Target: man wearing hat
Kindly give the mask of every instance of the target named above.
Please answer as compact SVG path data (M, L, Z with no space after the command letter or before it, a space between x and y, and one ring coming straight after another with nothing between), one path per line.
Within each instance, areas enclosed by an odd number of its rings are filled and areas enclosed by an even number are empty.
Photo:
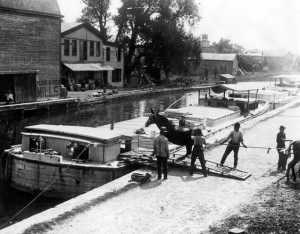
M277 135L276 141L277 143L277 149L279 156L278 164L277 169L278 170L286 170L287 158L288 156L283 153L285 152L281 150L284 148L285 148L286 135L284 131L285 131L285 127L284 126L280 126L279 130L280 130L278 134Z
M153 148L153 155L156 155L157 159L157 166L158 180L162 179L161 178L161 167L163 164L164 176L164 180L166 180L168 171L167 170L167 160L169 157L169 151L168 140L165 136L165 133L167 133L166 129L167 128L162 126L160 130L160 134L154 139Z

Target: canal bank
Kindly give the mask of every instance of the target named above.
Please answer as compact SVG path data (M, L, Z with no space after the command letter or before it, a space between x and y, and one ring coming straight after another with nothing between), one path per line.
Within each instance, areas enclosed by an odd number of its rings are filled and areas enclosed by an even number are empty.
M160 88L138 89L121 89L116 92L112 90L108 89L104 93L103 89L94 90L90 90L83 92L78 91L78 92L73 91L69 92L67 98L59 99L52 99L34 102L24 103L12 103L4 105L0 105L0 115L5 117L10 116L17 116L29 114L33 114L38 111L41 112L48 112L58 110L62 110L82 107L97 104L117 102L127 100L133 99L139 97L152 96L161 93L184 92L189 91L194 89L190 87L181 87L179 88Z
M151 171L153 177L151 182L140 186L134 183L129 183L130 174L81 196L71 200L0 231L0 233L64 233L72 231L79 233L143 233L147 232L156 233L166 232L183 233L202 233L213 223L222 220L226 215L234 213L238 206L245 203L251 203L255 194L262 189L281 178L283 174L274 172L278 158L276 150L271 150L270 155L257 149L247 149L241 148L239 167L244 170L252 172L252 176L244 182L218 177L210 176L206 178L198 174L192 177L188 176L186 171L171 169L169 179L161 182L156 180L155 172ZM271 146L275 144L274 140L280 121L281 112L295 104L297 100L284 106L242 124L242 129L245 135L245 142L248 146L252 145ZM206 152L206 160L219 161L225 146L218 146ZM287 134L289 138L295 138L293 134L299 132L297 124L294 128L288 125L293 124L291 120L287 125L287 129L292 129ZM227 135L227 130L214 135L214 139L208 139L211 144ZM228 158L228 164L232 163L232 158Z

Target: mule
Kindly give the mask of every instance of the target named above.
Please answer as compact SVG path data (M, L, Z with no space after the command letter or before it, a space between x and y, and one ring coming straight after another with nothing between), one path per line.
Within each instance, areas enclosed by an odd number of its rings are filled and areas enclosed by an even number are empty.
M175 125L174 123L163 116L153 112L152 108L151 110L151 114L145 124L146 128L147 127L152 124L156 124L160 130L162 126L166 127L167 131L165 135L168 140L172 143L176 145L186 146L186 154L183 156L178 158L177 160L182 160L192 153L193 140L191 139L192 129L190 128L181 128Z
M296 181L296 178L295 167L298 162L300 162L300 140L296 140L291 143L288 148L288 153L289 157L291 154L291 150L293 147L293 152L294 156L293 160L288 164L287 172L286 173L287 181L289 181L290 180L289 173L291 169L292 171L293 180ZM297 172L298 174L299 177L300 175L300 167Z

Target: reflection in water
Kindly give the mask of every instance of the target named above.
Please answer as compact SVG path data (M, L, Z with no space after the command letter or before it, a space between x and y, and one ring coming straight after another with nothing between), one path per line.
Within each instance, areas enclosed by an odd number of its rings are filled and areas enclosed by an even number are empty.
M69 125L76 125L94 127L109 124L111 121L118 122L142 116L152 108L156 111L162 111L175 101L182 97L185 93L177 93L175 94L167 94L162 95L158 94L152 95L147 98L136 98L118 103L102 104L86 107L81 107L77 109L73 109L52 113L34 113L34 115L24 118L6 118L0 122L0 150L7 149L12 145L21 143L21 133L27 125L44 124ZM25 194L7 187L3 184L2 171L1 167L0 172L0 226L2 225L27 205L27 204L35 197L29 194ZM13 222L17 222L54 206L60 203L60 200L45 198L40 198L31 205L13 220ZM173 106L171 108L176 108L188 105L192 103L197 103L197 94L196 92L192 94L192 98L186 98L186 96Z

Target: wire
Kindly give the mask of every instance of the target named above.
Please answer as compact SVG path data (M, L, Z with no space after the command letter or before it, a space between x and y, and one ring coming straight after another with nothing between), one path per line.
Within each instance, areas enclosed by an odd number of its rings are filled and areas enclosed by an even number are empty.
M21 213L27 208L43 194L49 187L61 177L61 175L59 175L46 187L31 201L17 213L15 215L2 225L1 225L0 229L1 229L9 223ZM90 143L89 143L76 158L75 160L79 158L82 154L90 145ZM68 166L65 171L67 171L71 165L72 165L77 162L71 162Z

